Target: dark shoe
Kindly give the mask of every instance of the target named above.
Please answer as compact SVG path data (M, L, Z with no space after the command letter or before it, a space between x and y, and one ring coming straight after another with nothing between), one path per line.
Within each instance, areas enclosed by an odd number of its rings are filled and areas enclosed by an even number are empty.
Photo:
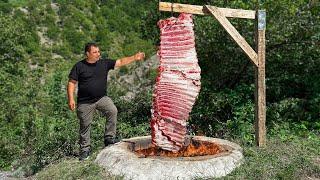
M104 141L105 147L109 146L110 145L114 144L121 141L119 140L121 139L115 138L106 138Z
M80 161L87 160L89 157L91 153L89 149L88 151L84 151L80 153L79 158Z

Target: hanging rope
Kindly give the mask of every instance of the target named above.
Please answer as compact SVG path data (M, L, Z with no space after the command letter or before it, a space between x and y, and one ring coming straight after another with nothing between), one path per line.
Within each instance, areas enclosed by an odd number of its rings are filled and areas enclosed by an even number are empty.
M173 0L171 0L171 17L174 17L173 4L174 4ZM174 25L176 24L177 20L176 21L176 22L169 26L166 27L169 29ZM161 0L158 0L159 4L161 3ZM160 12L159 8L158 11L160 15L160 13ZM160 16L159 14L159 16L159 20L158 21L160 20Z
M171 0L171 17L173 17L173 0Z
M173 0L171 0L171 17L175 16L174 15L173 6L174 3ZM162 0L158 0L159 5L160 5L161 1ZM160 12L159 7L158 9L159 14Z

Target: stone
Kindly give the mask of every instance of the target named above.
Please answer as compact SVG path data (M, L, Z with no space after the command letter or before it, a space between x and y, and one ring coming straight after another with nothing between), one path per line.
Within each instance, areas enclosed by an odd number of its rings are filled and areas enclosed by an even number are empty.
M169 179L183 179L206 178L216 178L225 176L233 171L237 167L241 165L243 161L242 148L238 145L229 141L221 139L199 136L193 136L192 138L197 140L213 142L228 150L228 152L220 153L216 155L181 158L181 157L176 158L162 157L143 157L139 156L132 151L132 143L136 143L140 141L151 141L151 136L144 136L124 140L114 145L106 147L97 156L95 162L112 174L122 176L126 179Z

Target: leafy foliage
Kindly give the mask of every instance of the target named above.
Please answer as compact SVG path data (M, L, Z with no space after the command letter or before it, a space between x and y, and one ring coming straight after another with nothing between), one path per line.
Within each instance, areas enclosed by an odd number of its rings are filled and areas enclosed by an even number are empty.
M139 12L128 10L134 2L125 0L124 4L112 2L96 4L96 1L57 1L53 3L49 1L5 1L0 4L1 12L0 23L1 36L0 57L1 64L0 71L0 94L1 98L0 107L0 135L0 168L22 169L25 175L31 175L37 172L45 166L65 156L76 156L78 152L78 123L75 113L68 110L66 99L66 84L69 71L73 64L81 58L78 54L82 54L84 44L89 41L97 41L106 52L108 57L117 58L145 49L146 53L151 54L153 47L150 41L142 39L138 36L139 22ZM98 116L97 121L92 124L93 128L92 135L93 149L97 149L102 143L102 136L105 122L105 118ZM148 122L131 132L126 129L131 126L123 119L123 125L118 126L123 137L132 136L138 132L146 133L148 128ZM124 16L122 24L118 24L115 12L104 14L104 10L113 3L117 11ZM123 106L129 105L133 107L133 102L123 102ZM147 5L142 7L138 10L142 12ZM133 110L131 116L136 116Z

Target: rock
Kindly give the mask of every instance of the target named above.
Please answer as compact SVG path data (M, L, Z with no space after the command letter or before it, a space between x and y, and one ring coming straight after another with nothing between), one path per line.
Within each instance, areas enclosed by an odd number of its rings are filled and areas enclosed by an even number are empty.
M108 82L108 86L116 86L117 88L124 89L128 89L125 95L119 98L129 100L134 98L137 94L143 91L148 91L152 89L155 82L155 80L153 79L148 78L150 72L158 67L159 61L157 55L153 55L153 56L146 60L145 61L133 63L133 64L128 66L128 72L122 75L120 75L120 69L114 70L115 71L110 71L108 77L109 78Z
M243 158L241 147L234 143L225 140L207 137L195 136L193 138L198 138L199 140L213 142L225 147L230 151L212 156L205 156L181 158L165 158L149 157L145 158L137 155L130 150L130 143L134 143L138 141L151 141L151 136L145 136L143 137L139 137L128 139L114 145L106 147L98 155L95 162L112 174L122 176L126 179L168 179L183 179L206 178L215 178L224 176L230 173L234 169L242 164Z

